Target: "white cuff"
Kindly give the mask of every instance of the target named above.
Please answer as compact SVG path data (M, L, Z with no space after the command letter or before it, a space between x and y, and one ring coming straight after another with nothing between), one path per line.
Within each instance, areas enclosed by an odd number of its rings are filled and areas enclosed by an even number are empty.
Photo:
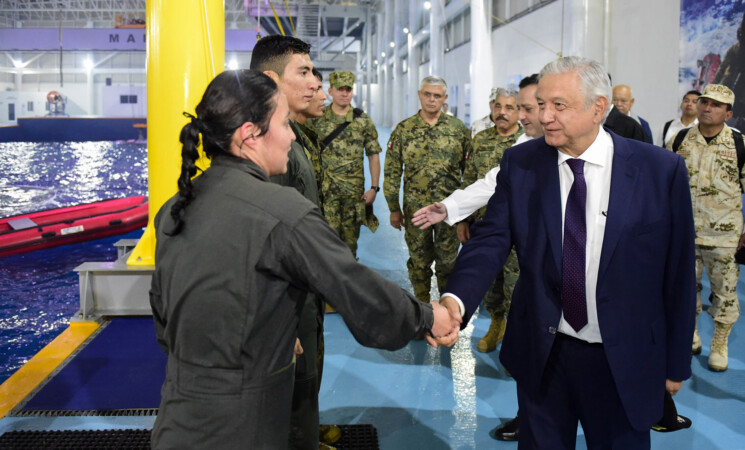
M443 222L451 226L455 225L458 221L453 219L458 219L459 213L458 203L449 197L439 202L446 206L447 211L447 215Z
M461 317L465 316L465 308L463 303L459 297L451 293L447 293L442 294L440 298L441 301L445 296L453 298L458 303L460 311Z

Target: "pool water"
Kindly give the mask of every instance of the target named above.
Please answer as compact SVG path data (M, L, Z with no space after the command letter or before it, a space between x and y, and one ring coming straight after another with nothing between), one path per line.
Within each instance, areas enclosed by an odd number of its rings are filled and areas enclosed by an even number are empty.
M145 143L115 142L67 142L63 143L0 143L0 167L4 168L0 182L0 217L109 199L147 194L147 148ZM84 262L116 260L117 254L112 244L123 238L137 238L143 233L139 230L124 235L0 258L0 384L4 381L65 328L79 307L78 276L73 269Z

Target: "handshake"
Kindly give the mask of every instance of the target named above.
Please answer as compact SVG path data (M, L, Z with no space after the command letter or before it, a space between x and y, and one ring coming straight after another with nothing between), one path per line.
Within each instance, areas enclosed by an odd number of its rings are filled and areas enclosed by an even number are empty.
M458 340L460 327L462 322L462 318L459 305L455 299L446 296L439 301L431 301L433 309L434 317L434 322L431 331L431 335L427 335L426 339L429 344L436 348L441 345L452 347Z

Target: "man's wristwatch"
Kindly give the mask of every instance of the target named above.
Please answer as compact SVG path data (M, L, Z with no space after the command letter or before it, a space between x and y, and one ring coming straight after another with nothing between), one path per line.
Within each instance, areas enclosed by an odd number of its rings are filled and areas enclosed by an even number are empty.
M380 191L380 187L378 186L370 186L370 189L375 191L377 193Z

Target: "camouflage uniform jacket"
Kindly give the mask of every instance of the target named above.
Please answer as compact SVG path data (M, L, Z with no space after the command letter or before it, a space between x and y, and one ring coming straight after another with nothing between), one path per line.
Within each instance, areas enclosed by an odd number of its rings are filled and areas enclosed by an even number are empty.
M684 157L688 172L692 199L696 237L695 241L697 245L720 247L736 247L743 228L742 201L740 186L744 177L742 173L738 174L736 149L731 129L725 124L721 132L708 144L700 132L698 126L691 128L678 150L678 154ZM671 139L667 148L671 149L673 139Z
M297 127L305 136L300 138L303 140L303 147L307 150L312 164L317 178L319 193L320 195L321 183L321 173L320 150L320 146L318 137L314 130L313 130L306 125L299 122L296 122Z
M484 130L490 128L497 126L492 119L490 113L484 117L475 121L471 125L471 138L475 137L475 135Z
M365 190L364 155L380 154L382 150L378 142L378 134L375 126L370 117L364 113L354 120L352 107L344 116L339 116L334 113L331 106L326 106L321 117L310 119L306 122L310 128L316 132L320 143L341 124L345 122L351 122L328 146L320 151L321 177L322 182L321 191L326 198L341 197L351 197L358 198L362 196Z
M430 125L417 113L397 125L390 137L385 162L383 190L391 212L400 211L399 196L401 177L403 172L404 183L403 196L405 209L410 212L446 197L460 187L466 156L473 149L469 131L459 119L442 113L435 125Z
M464 189L471 184L484 177L490 170L499 165L505 150L515 144L517 140L524 132L524 128L518 123L518 130L514 133L508 136L502 136L499 134L496 126L483 130L476 134L472 141L473 149L467 159L461 188ZM481 213L485 212L485 208L481 208Z

